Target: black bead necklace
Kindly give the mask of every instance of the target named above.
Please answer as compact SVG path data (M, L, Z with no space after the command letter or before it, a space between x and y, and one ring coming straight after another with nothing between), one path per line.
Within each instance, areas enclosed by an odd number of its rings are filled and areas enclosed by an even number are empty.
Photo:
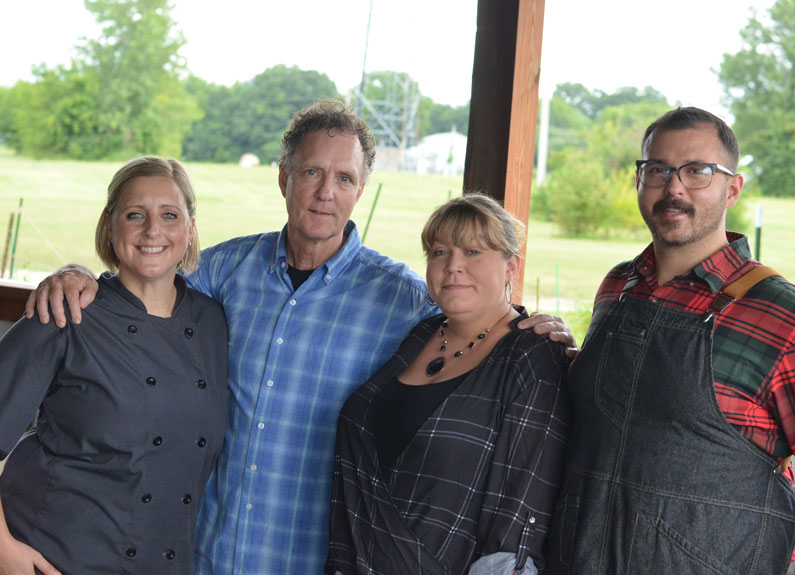
M471 350L482 340L486 337L488 333L506 317L510 313L511 308L493 325L477 335L468 345L454 353L452 357L461 357L466 351ZM427 365L425 370L426 376L433 377L444 370L446 361L444 354L430 361ZM447 351L448 340L445 337L445 330L448 326L448 320L444 319L438 335L442 338L442 344L439 351L443 354Z

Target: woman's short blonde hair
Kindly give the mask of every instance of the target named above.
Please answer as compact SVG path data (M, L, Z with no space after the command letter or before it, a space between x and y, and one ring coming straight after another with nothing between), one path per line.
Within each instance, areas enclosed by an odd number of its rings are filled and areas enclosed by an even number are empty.
M129 182L138 177L167 177L173 180L182 194L190 217L195 219L195 194L187 171L183 164L174 159L151 156L143 156L131 160L115 173L108 187L106 204L99 219L95 233L95 250L102 262L113 272L118 271L119 260L114 250L108 232L106 217L113 218L123 193ZM198 264L200 250L198 232L194 224L193 237L178 267L187 275L195 270Z
M427 258L435 241L441 241L460 247L465 247L468 238L467 233L474 227L482 232L484 242L491 249L501 251L506 259L521 255L521 243L524 239L524 225L501 206L496 200L482 193L469 193L451 200L436 209L426 223L421 236L423 249Z

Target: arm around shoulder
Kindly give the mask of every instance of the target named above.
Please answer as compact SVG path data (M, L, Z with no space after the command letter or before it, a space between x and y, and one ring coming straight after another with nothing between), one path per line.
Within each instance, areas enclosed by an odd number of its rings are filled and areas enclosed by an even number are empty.
M71 318L74 323L79 324L82 320L81 310L86 307L93 301L98 289L97 283L91 270L79 264L70 264L60 269L53 274L44 279L30 295L26 304L26 315L30 320L37 312L40 321L44 324L49 322L51 311L57 327L66 327L66 313L64 307L64 299L68 305Z

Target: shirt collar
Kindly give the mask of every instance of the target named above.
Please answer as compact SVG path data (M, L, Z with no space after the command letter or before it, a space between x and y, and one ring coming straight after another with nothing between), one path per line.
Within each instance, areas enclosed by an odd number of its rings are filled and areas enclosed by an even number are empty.
M345 240L339 250L319 267L323 269L323 277L326 284L331 283L350 262L355 258L362 246L361 240L355 223L349 219L343 232ZM274 244L269 270L271 274L278 269L286 269L288 264L286 251L287 231L287 223L279 233L278 241Z
M142 312L146 313L146 307L142 301L125 287L119 279L117 273L106 271L99 276L97 281L101 285L114 292ZM177 296L172 313L172 317L178 313L186 291L187 285L181 273L175 274L174 284L177 289Z
M745 235L734 232L725 232L729 244L696 266L689 272L706 283L712 293L716 293L726 284L727 280L739 270L751 256L748 239ZM640 255L635 258L633 268L650 286L657 285L657 282L653 244L649 244Z

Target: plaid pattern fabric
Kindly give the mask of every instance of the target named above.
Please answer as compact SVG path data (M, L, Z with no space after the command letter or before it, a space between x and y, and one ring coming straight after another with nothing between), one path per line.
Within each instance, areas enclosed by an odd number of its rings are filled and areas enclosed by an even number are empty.
M717 317L713 341L713 374L718 403L726 418L739 432L762 450L778 458L783 458L795 451L795 287L781 277L771 277L761 282ZM643 298L697 313L703 313L721 287L733 282L760 263L750 259L750 251L746 236L730 232L726 234L730 244L685 274L660 287L657 283L653 248L650 244L636 259L615 267L604 279L595 298L594 313L589 332L593 331L610 303L619 297L629 275L639 274L640 280L628 296Z
M287 273L285 231L234 239L203 251L199 269L188 279L191 286L222 303L229 327L229 359L230 413L224 447L209 481L198 522L195 574L281 575L321 573L328 549L328 516L337 414L345 399L391 355L414 324L435 310L425 303L425 283L406 267L362 245L353 223L349 222L343 247L294 291Z
M386 575L405 574L462 574L481 556L503 551L515 553L517 569L523 567L529 555L540 569L543 565L542 547L559 487L570 409L561 386L568 366L561 346L531 332L518 330L515 325L485 360L468 375L419 429L385 478L381 474L369 416L372 400L389 380L401 373L439 329L442 315L420 323L389 362L347 401L339 418L332 499L331 542L326 573Z

